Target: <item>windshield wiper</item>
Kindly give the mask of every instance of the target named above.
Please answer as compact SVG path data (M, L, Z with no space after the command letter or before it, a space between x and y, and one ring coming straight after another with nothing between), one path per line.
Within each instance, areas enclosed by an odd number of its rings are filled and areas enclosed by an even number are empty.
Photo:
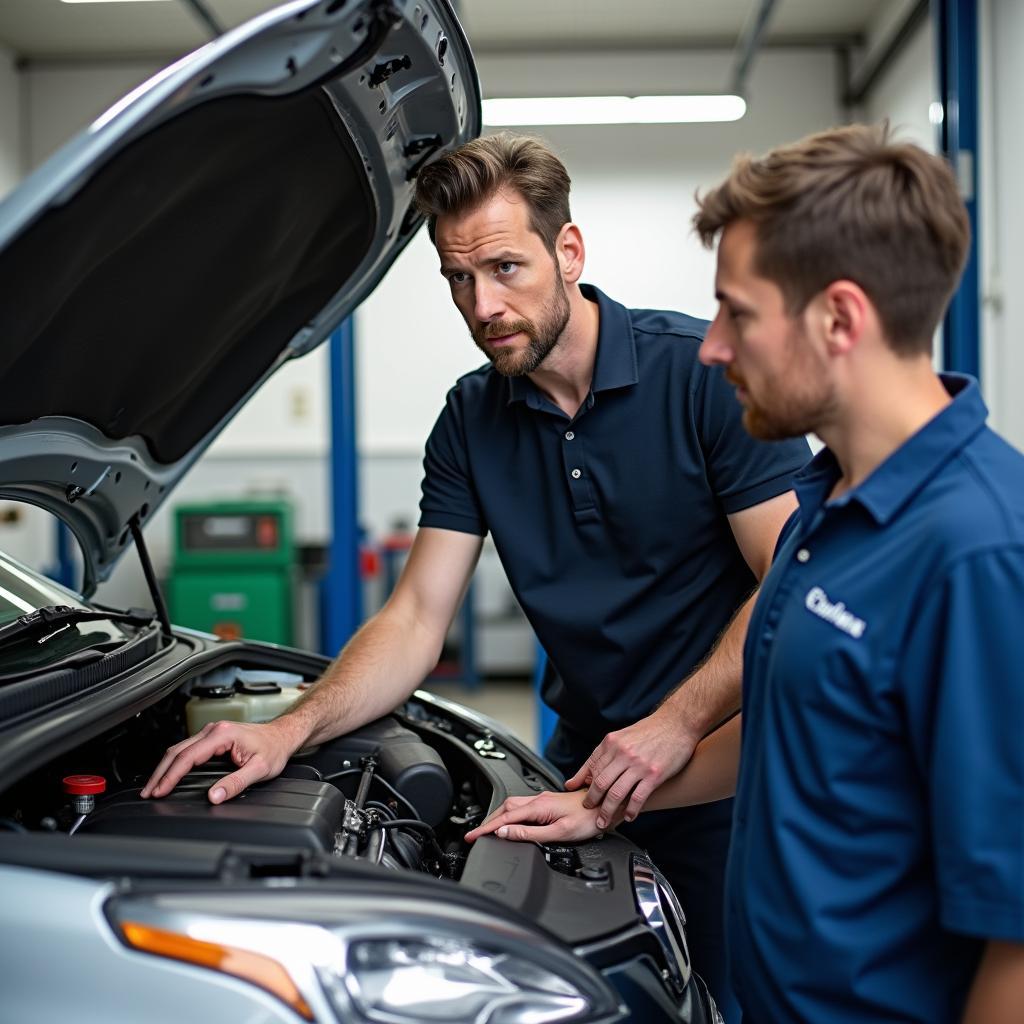
M65 605L52 605L25 614L0 628L0 648L37 636L52 634L79 623L93 621L108 621L143 626L151 624L156 617L155 613L139 609L131 609L126 612L112 612L70 607Z

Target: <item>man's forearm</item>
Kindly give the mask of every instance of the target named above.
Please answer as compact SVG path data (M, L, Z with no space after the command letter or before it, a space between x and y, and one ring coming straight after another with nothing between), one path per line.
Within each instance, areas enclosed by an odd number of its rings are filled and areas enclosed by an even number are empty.
M645 804L645 810L661 809L707 803L727 798L735 794L740 752L741 716L737 715L699 743L692 757L684 769L661 784L652 794Z
M404 701L437 663L443 640L418 622L413 615L387 605L356 633L320 679L287 714L278 719L279 726L288 730L294 739L296 749L307 744L323 742L387 714Z
M670 711L686 724L692 735L699 737L705 735L736 712L740 708L742 687L742 660L743 648L750 617L757 594L756 590L739 608L704 662L671 693L667 696L658 709Z
M1024 944L1015 942L989 941L975 975L962 1020L963 1024L1019 1024L1024 1018Z

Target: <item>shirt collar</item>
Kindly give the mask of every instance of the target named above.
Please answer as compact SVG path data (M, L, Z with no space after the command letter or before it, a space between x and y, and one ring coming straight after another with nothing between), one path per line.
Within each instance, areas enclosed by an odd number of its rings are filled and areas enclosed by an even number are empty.
M952 399L950 403L879 465L860 485L837 499L835 506L857 501L880 525L886 524L984 427L988 414L977 381L965 375L948 373L939 376ZM825 503L841 471L833 453L827 448L820 451L793 481L804 523L811 523L814 515Z
M581 284L580 289L586 299L597 302L599 309L599 332L595 364L588 404L592 404L594 394L604 391L636 384L639 380L635 338L628 309L621 304L610 299L598 289L590 285ZM543 397L528 376L508 378L508 402L524 401L535 408Z

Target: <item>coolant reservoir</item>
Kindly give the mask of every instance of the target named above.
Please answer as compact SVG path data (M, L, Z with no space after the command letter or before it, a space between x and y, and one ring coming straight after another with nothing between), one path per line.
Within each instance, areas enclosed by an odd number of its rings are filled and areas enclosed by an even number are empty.
M211 722L226 720L246 722L266 722L283 713L296 701L303 691L305 684L302 676L294 673L237 669L228 669L212 673L193 684L191 697L186 706L186 717L189 734L193 735Z

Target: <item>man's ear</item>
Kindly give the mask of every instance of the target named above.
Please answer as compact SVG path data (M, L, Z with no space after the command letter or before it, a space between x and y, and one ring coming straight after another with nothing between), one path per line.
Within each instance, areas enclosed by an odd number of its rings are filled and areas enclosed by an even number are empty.
M562 278L566 283L573 284L577 282L582 275L585 259L585 247L579 227L571 222L567 222L560 230L555 242L555 256Z
M823 320L825 343L831 355L842 355L852 352L861 342L870 323L877 320L872 304L861 287L854 282L845 279L832 282L821 294L821 313Z

